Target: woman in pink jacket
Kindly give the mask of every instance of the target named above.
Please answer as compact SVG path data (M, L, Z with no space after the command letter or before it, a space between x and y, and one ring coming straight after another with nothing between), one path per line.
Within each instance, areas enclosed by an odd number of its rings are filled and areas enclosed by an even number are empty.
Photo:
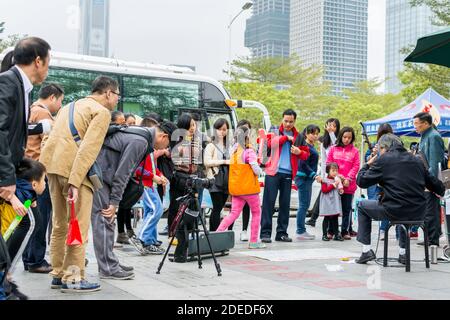
M341 227L341 235L346 240L351 240L352 235L354 237L358 234L352 230L351 216L353 196L357 190L356 179L360 166L360 158L358 149L353 144L355 140L355 133L352 127L344 127L339 133L336 145L331 148L327 160L327 164L333 162L337 163L339 166L339 173L344 186L344 194L341 195L342 209L343 215Z

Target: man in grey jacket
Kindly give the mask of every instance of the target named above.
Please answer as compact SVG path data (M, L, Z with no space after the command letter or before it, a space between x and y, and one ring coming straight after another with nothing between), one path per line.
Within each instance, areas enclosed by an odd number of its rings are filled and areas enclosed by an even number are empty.
M91 223L92 221L94 249L98 263L100 278L107 279L125 280L134 278L133 267L125 266L119 263L117 256L113 252L115 224L115 214L125 189L134 170L140 162L144 160L148 152L153 152L153 149L165 149L169 144L171 135L174 129L174 125L170 123L164 123L159 126L151 129L133 127L133 130L141 130L150 134L151 138L149 139L144 138L145 134L141 135L120 131L108 136L105 140L97 161L102 169L103 179L103 188L97 191L94 195Z
M414 116L414 125L417 132L422 136L419 145L419 150L425 161L428 166L428 172L436 178L439 178L439 163L443 169L445 158L445 148L443 140L439 133L433 125L433 119L430 113L423 112ZM440 199L433 193L428 191L426 192L427 204L425 219L425 223L428 230L430 245L435 245L439 246L439 238L441 233L440 214Z

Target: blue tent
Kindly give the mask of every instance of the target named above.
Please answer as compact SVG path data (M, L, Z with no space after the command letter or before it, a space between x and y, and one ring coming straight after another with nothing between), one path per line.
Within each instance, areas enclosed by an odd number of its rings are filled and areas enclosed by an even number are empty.
M380 119L379 119L363 123L368 135L376 135L380 125L384 123L389 123L394 130L394 133L399 136L418 136L413 125L413 118L417 113L424 112L429 112L433 117L434 123L443 137L450 137L450 101L440 95L431 88L429 88L413 102L393 113Z

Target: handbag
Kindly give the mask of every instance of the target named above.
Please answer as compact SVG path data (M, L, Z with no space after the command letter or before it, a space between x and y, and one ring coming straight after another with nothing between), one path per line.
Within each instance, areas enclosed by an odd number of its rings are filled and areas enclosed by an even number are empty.
M123 193L121 202L119 203L119 207L125 209L131 209L139 200L141 198L145 188L143 184L143 177L145 169L145 157L143 163L142 173L138 181L132 177L130 179ZM155 175L156 173L154 162L154 156L152 152L150 155L152 163L152 168ZM133 172L134 172L138 169L136 168ZM139 163L138 166L139 168Z
M74 202L70 202L70 221L68 230L68 234L66 243L68 246L72 246L81 245L82 243L82 239L78 221L76 216L75 213L75 206Z
M95 161L89 170L87 175L90 181L93 185L95 192L103 187L102 171L101 168L96 161ZM70 103L69 118L69 125L71 132L72 135L78 147L79 146L80 146L82 140L74 124L74 116L75 102Z
M220 165L218 169L219 169L218 173L215 176L215 185L218 189L229 192L228 191L229 169L228 165ZM223 159L223 160L227 160L226 159L225 153L222 153ZM215 144L216 149L220 151L217 147Z

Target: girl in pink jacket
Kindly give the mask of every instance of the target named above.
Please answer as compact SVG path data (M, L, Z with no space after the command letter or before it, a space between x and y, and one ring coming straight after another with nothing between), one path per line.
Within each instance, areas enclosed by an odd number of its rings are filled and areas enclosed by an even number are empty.
M357 233L353 231L352 226L351 216L353 197L357 189L356 180L357 175L360 168L360 158L358 149L353 144L355 140L355 133L352 127L344 127L339 133L336 146L333 146L330 151L327 160L327 164L334 162L339 165L339 172L344 188L344 194L341 195L342 209L343 216L342 220L341 233L342 237L346 240L351 240L351 237L355 237Z

